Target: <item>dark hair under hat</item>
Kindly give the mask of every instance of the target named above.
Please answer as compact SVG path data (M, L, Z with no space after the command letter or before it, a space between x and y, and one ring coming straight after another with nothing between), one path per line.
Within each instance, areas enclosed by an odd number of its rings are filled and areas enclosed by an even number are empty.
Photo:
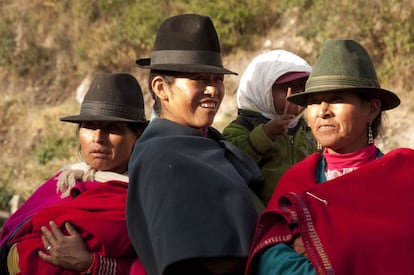
M79 123L85 121L115 121L148 124L145 115L144 102L141 88L135 77L127 73L98 73L85 96L81 106L80 114L78 115L64 117L59 119L62 121L75 123Z
M345 39L328 39L325 43L318 58L312 68L312 71L308 79L304 92L291 95L287 99L294 103L305 107L307 103L307 98L309 94L334 91L353 91L370 97L377 98L381 101L381 110L387 110L395 108L400 104L400 100L397 95L390 91L381 88L379 84L374 66L368 53L360 44L353 40Z
M139 67L146 69L193 73L211 73L238 74L223 67L222 63L221 50L218 35L211 19L207 16L195 14L182 14L168 18L161 24L156 37L152 51L151 58L138 59L136 62Z

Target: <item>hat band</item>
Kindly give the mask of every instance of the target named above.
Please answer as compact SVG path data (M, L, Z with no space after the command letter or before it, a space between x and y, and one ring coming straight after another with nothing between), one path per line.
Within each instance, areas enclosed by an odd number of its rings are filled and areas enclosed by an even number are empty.
M380 88L378 82L372 79L367 79L354 77L344 76L338 76L334 75L330 76L310 77L306 85L306 91L321 90L338 89L361 88Z
M84 102L81 108L80 115L91 115L106 116L110 116L117 117L122 119L137 120L145 120L145 115L143 110L129 106L130 105L115 104L108 102L101 102L96 101L92 102Z
M221 55L219 52L209 51L184 50L163 50L161 51L153 51L151 58L151 65L164 64L184 64L205 65L209 65L222 67Z

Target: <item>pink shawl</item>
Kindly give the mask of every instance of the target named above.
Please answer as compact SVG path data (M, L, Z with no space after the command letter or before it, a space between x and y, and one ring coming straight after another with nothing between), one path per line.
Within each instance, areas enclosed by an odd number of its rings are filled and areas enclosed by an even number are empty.
M0 235L0 246L3 245L12 233L15 228L28 218L43 208L54 204L61 201L60 194L61 193L57 194L56 190L57 178L59 174L58 172L56 175L51 178L39 187L18 209L14 214L7 219L4 225Z

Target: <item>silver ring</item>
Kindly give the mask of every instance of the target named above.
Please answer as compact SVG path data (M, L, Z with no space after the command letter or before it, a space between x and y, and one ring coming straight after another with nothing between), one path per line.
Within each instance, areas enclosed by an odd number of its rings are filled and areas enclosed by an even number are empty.
M46 250L50 252L52 250L52 246L50 245L48 245L46 249Z

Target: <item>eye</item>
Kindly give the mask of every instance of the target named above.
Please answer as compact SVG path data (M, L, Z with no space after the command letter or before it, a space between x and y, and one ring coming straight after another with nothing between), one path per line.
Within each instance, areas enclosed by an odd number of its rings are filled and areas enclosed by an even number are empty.
M95 123L86 121L81 123L81 128L92 129L92 130L97 129L97 125Z
M327 100L330 103L334 103L343 102L344 100L344 98L342 96L338 95L334 95Z
M112 123L110 124L106 127L109 132L114 133L114 132L118 132L123 128L118 125L118 124Z
M126 125L127 124L116 122L118 123L111 123L109 124L105 127L108 132L112 134L116 134L120 135L124 134L127 130L128 129Z
M205 77L204 76L200 74L197 74L192 76L191 75L190 79L196 81L204 81L205 79Z
M215 75L214 77L214 81L218 81L223 82L224 80L224 75L222 75L218 74L220 75Z
M224 78L224 75L220 74L197 74L190 77L190 79L194 81L205 82L223 82Z
M111 124L108 126L108 130L112 131L116 131L120 129L119 128L116 124Z
M322 100L322 98L314 96L308 96L307 101L307 105L317 105L321 104Z

